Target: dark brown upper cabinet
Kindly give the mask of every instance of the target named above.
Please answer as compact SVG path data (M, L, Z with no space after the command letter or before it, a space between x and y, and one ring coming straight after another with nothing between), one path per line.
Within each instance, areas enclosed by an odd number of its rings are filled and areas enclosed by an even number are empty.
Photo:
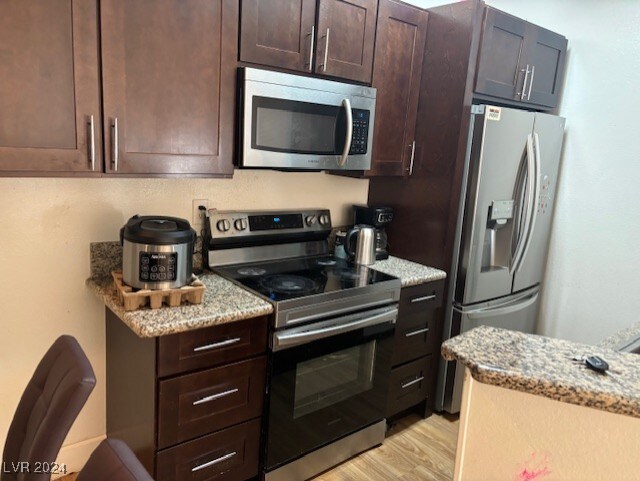
M318 14L315 71L320 74L343 78L366 83L370 83L372 78L372 71L377 11L377 0L319 0Z
M240 43L240 61L302 72L308 72L366 83L371 83L377 8L377 0L242 0Z
M314 49L316 0L243 0L241 18L240 61L273 66L290 70L313 72L312 58Z
M567 46L567 38L495 9L486 7L476 77L475 92L480 95L507 100L511 103L520 103L552 108L557 106Z
M160 2L153 0L112 0L101 3L104 120L106 173L148 176L174 174L209 176L231 176L233 172L233 157L235 90L239 14L237 0L167 0Z
M427 29L428 15L426 11L401 3L390 0L380 0L377 23L375 55L372 84L377 90L376 109L371 170L365 174L369 176L400 176L412 174L416 150L415 135L420 85Z
M5 175L66 175L98 173L102 172L100 100L98 54L97 0L78 0L63 2L32 0L0 1L0 172Z

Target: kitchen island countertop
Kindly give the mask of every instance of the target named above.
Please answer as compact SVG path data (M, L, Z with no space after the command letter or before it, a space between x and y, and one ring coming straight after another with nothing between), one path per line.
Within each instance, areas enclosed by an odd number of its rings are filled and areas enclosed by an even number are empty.
M615 351L606 347L594 346L485 326L481 326L446 341L442 346L442 356L448 360L457 360L469 369L473 378L482 383L541 396L567 403L589 407L618 414L640 417L640 355ZM577 356L599 355L609 363L611 375L602 375L586 368L584 364L573 360Z

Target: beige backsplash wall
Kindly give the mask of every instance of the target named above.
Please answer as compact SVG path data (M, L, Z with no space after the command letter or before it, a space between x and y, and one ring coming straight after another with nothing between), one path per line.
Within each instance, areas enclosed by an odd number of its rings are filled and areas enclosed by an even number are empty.
M85 288L84 281L89 275L89 242L117 240L119 229L132 214L160 214L191 218L192 199L209 199L209 206L224 209L326 207L331 209L333 223L338 226L349 222L349 205L367 200L368 181L333 176L322 173L285 173L272 171L237 170L233 179L16 179L0 178L0 247L3 275L0 284L0 301L2 333L0 349L0 378L3 388L0 397L0 449L4 444L4 439L20 396L38 361L55 338L64 333L74 335L86 351L96 373L98 383L66 441L65 446L86 444L105 433L105 346L103 305ZM73 462L60 458L61 462Z

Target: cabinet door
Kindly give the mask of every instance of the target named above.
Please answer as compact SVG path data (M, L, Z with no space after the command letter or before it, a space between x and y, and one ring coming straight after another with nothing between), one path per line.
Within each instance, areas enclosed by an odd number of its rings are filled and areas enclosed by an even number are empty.
M319 0L318 19L316 37L316 73L343 78L366 83L371 83L377 8L377 0Z
M492 8L486 8L478 63L475 89L476 93L513 100L520 100L523 96L524 70L525 40L527 33L527 22Z
M428 13L425 11L390 0L380 0L376 36L375 56L372 82L377 91L372 160L372 168L368 175L401 176L409 172L415 151L414 139L423 59L426 37Z
M240 54L241 61L300 71L312 71L313 54L315 35L315 22L316 0L242 0L241 15Z
M0 171L7 173L43 174L47 172L101 172L101 132L99 87L97 4L96 0L54 1L30 0L8 0L0 2ZM91 118L93 118L93 137L91 131Z
M526 89L526 102L551 107L557 107L563 75L567 45L567 39L563 36L530 23L527 38L527 52L526 61L531 67L530 77Z
M232 155L233 151L235 81L237 58L238 2L234 0L112 0L101 3L103 79L105 142L107 172L129 174L162 174L233 175Z

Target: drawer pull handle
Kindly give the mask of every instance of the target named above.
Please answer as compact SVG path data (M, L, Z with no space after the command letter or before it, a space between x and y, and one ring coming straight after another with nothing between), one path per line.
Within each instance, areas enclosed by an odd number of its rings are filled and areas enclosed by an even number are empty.
M436 294L431 294L433 295L429 295L415 298L411 299L411 303L415 303L427 301L435 299L437 297Z
M406 337L410 337L427 332L431 329L427 328L429 327L421 329L411 332L405 334Z
M239 342L242 338L234 338L223 341L202 346L197 347L192 350L195 352L199 352L214 349L231 345Z
M424 376L421 376L409 382L402 384L401 387L403 389L407 388L420 382L424 380Z
M214 465L227 460L230 459L238 453L235 452L231 452L221 457L208 462L204 463L193 468L192 467L192 472L196 472Z
M210 402L227 396L235 393L239 391L238 387L230 390L219 393L209 396L203 398L196 401L192 403L194 406Z

